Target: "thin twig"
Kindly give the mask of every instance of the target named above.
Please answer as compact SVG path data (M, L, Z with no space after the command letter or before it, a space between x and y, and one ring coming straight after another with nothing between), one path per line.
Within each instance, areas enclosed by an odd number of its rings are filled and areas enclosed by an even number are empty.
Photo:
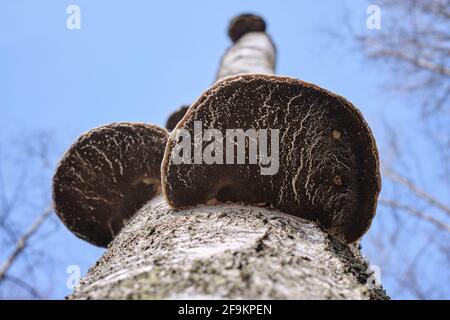
M387 57L396 58L403 61L408 63L420 69L425 69L432 72L445 76L450 76L450 69L443 65L436 64L430 61L424 59L413 57L408 55L403 52L390 49L383 49L381 50L375 50L369 53L370 56L377 57Z
M402 204L393 200L387 199L380 199L379 202L380 203L387 206L407 211L420 218L423 219L448 232L450 232L450 226L439 220L425 213L407 205Z
M18 241L14 250L4 263L0 269L0 282L5 279L6 274L12 265L17 259L17 258L24 250L26 248L27 242L32 235L37 231L42 224L50 215L53 211L52 207L48 207L46 210L41 213L26 233L22 235Z
M38 299L44 299L44 298L37 290L27 283L21 279L19 278L8 275L6 275L3 279L6 281L8 281L22 288L28 292L33 298Z
M440 209L446 213L446 214L450 215L450 207L447 206L426 192L422 190L409 180L389 170L385 171L385 176L405 186L412 191L417 195L432 205Z

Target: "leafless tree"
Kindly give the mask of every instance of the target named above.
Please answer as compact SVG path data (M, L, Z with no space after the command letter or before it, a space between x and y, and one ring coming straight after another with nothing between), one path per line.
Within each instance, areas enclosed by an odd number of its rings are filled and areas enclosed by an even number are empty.
M52 211L50 204L49 186L48 182L52 169L52 151L54 147L51 134L46 132L38 132L31 135L0 142L0 287L0 295L9 298L46 298L49 292L45 285L45 275L50 274L49 270L51 261L51 257L37 246L52 233L58 225L51 217Z
M449 247L445 245L450 239L450 178L450 106L449 102L450 84L450 0L382 0L372 4L377 4L381 10L381 30L368 30L351 26L338 36L349 38L354 48L362 54L368 65L376 64L383 73L384 83L381 88L402 99L421 115L419 120L411 125L412 138L405 129L383 124L384 137L379 143L381 151L384 185L376 227L370 233L367 251L381 265L384 277L391 277L398 285L398 291L408 292L412 298L448 298L450 287L441 277L449 277ZM426 147L432 147L427 155L421 154L425 150L414 145L421 140ZM426 165L433 157L433 166ZM366 20L360 19L362 26Z

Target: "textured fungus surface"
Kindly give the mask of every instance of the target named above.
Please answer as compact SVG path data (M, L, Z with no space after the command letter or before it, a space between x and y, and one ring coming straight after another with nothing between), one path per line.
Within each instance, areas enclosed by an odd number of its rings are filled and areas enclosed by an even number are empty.
M234 42L238 41L244 34L251 32L265 32L266 28L266 24L264 20L260 17L256 15L250 14L243 14L234 18L230 23L228 30L228 34L231 40Z
M181 210L170 209L161 197L155 197L136 214L113 241L104 255L89 271L69 298L74 299L364 299L384 299L388 298L380 286L374 283L374 277L366 261L362 258L356 245L343 245L321 230L315 223L265 208L234 204L202 205Z
M185 129L194 136L194 121L201 121L204 130L219 129L225 137L226 129L279 129L279 172L274 175L260 175L260 164L249 164L247 151L245 164L174 164L170 158L179 138L174 133L170 136L162 167L164 195L171 206L180 207L207 202L212 199L252 203L266 203L284 212L318 222L329 232L343 241L352 242L361 237L369 227L375 212L380 186L378 155L374 139L360 112L348 101L321 88L292 78L262 75L242 75L228 78L217 83L197 100L178 124L176 129ZM211 142L203 141L203 148Z
M55 211L66 226L79 237L93 244L100 246L106 246L120 230L126 221L142 207L147 201L160 192L160 167L167 139L167 131L151 125L134 123L115 123L95 129L83 135L75 142L65 154L58 165L53 181L53 195Z

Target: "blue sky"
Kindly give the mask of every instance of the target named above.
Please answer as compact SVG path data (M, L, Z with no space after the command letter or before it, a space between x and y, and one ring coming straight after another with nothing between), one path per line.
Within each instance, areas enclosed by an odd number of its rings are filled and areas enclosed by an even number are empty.
M54 165L67 147L82 133L94 127L116 121L137 121L163 125L169 113L183 104L190 103L212 84L221 55L230 44L226 34L226 27L230 18L237 14L248 11L260 14L268 21L268 32L272 35L278 50L277 73L312 82L344 96L359 107L378 138L383 134L379 125L388 112L397 125L406 125L416 116L405 103L380 94L379 86L381 74L372 66L363 63L358 52L345 49L339 40L333 41L324 30L329 29L339 30L344 28L342 20L346 8L352 13L351 24L360 29L365 28L367 3L363 1L265 1L261 0L195 1L139 1L81 0L65 1L43 0L36 1L0 0L0 137L4 142L24 132L30 133L41 130L50 131L56 140ZM64 227L60 229L45 241L43 246L57 257L52 276L53 281L51 297L61 298L71 291L65 287L67 265L80 265L84 273L103 251L75 238ZM66 25L66 7L76 3L81 9L81 30L67 30Z

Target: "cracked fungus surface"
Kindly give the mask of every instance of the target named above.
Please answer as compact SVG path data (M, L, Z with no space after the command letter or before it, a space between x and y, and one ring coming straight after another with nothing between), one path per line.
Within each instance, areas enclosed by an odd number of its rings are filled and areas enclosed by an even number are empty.
M380 287L371 284L368 266L356 247L344 245L329 236L314 223L269 209L238 204L204 205L178 210L170 209L162 197L157 196L142 208L123 229L110 245L109 249L81 281L70 299L176 299L180 298L241 299L387 299L386 295Z
M177 125L177 129L185 129L194 135L194 121L201 121L204 131L208 129L219 129L225 137L226 129L279 129L279 155L280 167L276 175L261 175L259 164L249 164L249 154L247 150L245 164L224 165L220 164L187 164L175 165L169 159L178 139L173 133L169 138L163 166L163 191L170 205L177 207L207 202L214 197L222 201L243 201L249 203L268 203L281 211L315 221L344 242L353 242L362 236L369 227L374 215L381 183L379 174L378 153L371 132L359 111L348 101L319 87L292 78L262 75L240 75L220 81L207 91L193 104L184 117ZM203 142L204 147L210 142Z
M53 195L55 211L67 227L79 237L99 246L106 246L120 230L126 221L160 190L160 165L162 160L168 133L163 129L151 125L135 123L116 123L94 129L83 135L71 146L59 163L53 181Z

